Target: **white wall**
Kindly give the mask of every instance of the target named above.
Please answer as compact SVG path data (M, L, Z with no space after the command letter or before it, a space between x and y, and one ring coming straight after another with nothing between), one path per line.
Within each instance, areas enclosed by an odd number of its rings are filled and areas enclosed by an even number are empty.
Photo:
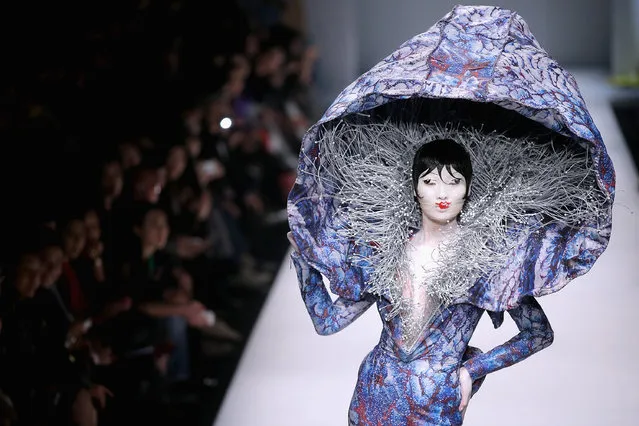
M612 38L611 67L613 74L623 74L635 71L639 71L639 0L614 0L612 7Z
M319 58L316 69L316 97L321 108L326 108L339 93L359 75L359 36L356 25L358 19L357 0L305 0L306 21L310 39L319 49Z

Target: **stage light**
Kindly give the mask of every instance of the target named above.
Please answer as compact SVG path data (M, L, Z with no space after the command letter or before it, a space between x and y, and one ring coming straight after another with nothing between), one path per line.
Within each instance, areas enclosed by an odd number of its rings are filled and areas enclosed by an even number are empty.
M225 130L229 129L232 125L232 121L230 118L226 117L220 121L220 127Z

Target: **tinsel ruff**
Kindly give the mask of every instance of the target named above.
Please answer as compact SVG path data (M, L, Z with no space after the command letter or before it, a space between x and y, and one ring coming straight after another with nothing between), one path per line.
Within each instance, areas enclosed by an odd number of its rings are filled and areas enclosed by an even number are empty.
M342 121L324 130L318 141L320 165L315 174L318 186L334 196L337 219L347 225L339 232L366 250L354 250L350 260L351 264L365 268L368 278L366 291L388 299L394 308L387 316L401 315L406 342L415 341L426 325L439 309L463 298L469 288L481 278L490 280L503 265L516 248L544 226L553 223L577 227L595 215L605 214L605 195L598 190L594 170L584 143L556 144L551 140L540 142L535 140L510 138L503 135L453 127L393 122L360 124ZM406 256L406 246L413 232L421 227L421 212L415 199L411 176L412 160L417 149L426 142L449 137L464 146L470 154L473 170L469 196L460 216L457 231L439 245L439 265L428 273L417 289L426 293L428 302L421 308L401 284L410 279ZM415 316L415 309L424 313Z

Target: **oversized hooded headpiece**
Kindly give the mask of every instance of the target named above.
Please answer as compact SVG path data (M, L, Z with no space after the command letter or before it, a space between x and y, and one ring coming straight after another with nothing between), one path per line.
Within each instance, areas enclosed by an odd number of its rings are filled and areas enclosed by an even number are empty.
M347 87L303 138L296 182L288 197L289 226L303 258L330 280L331 292L357 301L367 292L388 298L392 303L401 304L401 296L392 290L393 268L399 268L402 256L393 257L407 241L410 226L419 226L410 180L410 161L418 146L435 138L454 137L470 151L475 172L472 189L466 239L489 248L489 257L479 252L464 265L468 274L454 269L444 277L455 282L457 274L471 278L471 282L453 284L464 293L449 291L447 302L460 299L491 311L501 311L515 307L523 296L539 296L557 291L574 278L588 271L605 249L610 236L615 183L614 170L599 133L590 116L573 77L560 67L540 46L519 14L501 8L482 6L458 6L426 32L414 37ZM367 178L355 185L345 182L358 167L372 168ZM500 238L487 237L479 217L489 217L489 226L501 226ZM379 188L378 195L364 194L365 186ZM505 204L499 217L491 213Z

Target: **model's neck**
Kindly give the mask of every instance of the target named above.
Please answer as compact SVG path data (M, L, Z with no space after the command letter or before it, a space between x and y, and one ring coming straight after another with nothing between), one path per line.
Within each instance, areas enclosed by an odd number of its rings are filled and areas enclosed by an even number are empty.
M426 217L422 217L422 226L419 232L415 235L416 243L437 243L445 239L458 228L458 223L456 219L449 222L443 223L434 222Z

